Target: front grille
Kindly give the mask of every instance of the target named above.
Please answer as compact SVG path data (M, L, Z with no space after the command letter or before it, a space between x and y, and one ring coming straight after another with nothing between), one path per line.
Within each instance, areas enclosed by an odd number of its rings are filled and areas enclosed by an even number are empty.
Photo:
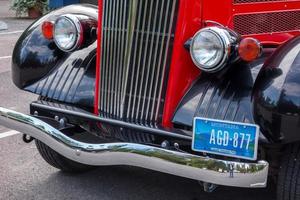
M298 31L300 28L300 10L296 11L273 12L269 13L260 13L248 14L238 15L234 16L234 30L242 35L259 34L270 33L283 32Z
M273 2L284 1L282 0L233 0L234 4L239 4L248 3L252 3L267 2Z
M99 101L100 114L104 117L119 119L129 122L150 125L156 125L161 119L162 111L165 95L165 88L170 62L171 51L173 44L175 28L177 7L178 0L103 0L102 42L101 48L100 85L100 103Z

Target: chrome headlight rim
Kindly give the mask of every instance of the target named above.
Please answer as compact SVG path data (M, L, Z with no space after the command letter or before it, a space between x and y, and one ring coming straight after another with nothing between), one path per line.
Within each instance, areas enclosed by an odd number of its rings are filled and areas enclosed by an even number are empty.
M71 52L77 49L81 46L82 43L84 38L83 37L83 29L80 21L75 15L69 14L65 14L67 15L63 15L56 19L55 23L54 24L54 28L53 33L54 31L53 38L53 39L57 47L61 50L65 52ZM74 44L69 48L65 48L60 45L55 36L56 35L55 32L57 22L63 18L66 19L68 21L73 25L74 25L76 32L76 36Z
M214 73L219 71L223 69L229 61L231 52L232 45L231 36L232 38L230 31L223 27L211 26L213 27L207 27L200 30L193 36L191 43L190 54L193 61L196 66L201 70L210 73ZM212 66L206 66L199 63L195 57L195 53L193 51L193 47L195 43L195 38L200 34L204 32L209 32L213 34L217 37L219 41L222 45L222 58Z

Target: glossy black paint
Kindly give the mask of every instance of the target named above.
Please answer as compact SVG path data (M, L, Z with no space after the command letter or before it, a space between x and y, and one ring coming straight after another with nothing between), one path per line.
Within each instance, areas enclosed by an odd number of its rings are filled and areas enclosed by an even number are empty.
M253 96L254 100L254 112L255 122L260 125L262 131L265 135L267 137L274 142L281 143L287 143L300 141L300 37L292 39L276 50L272 56L267 61L259 74L257 82L256 82Z
M238 63L231 67L224 76L216 76L207 74L203 74L194 84L183 98L174 115L173 119L173 123L177 125L183 126L189 129L192 129L194 117L202 117L240 122L253 123L254 121L253 116L251 95L254 84L258 74L266 58L271 54L267 50L261 58L249 64L243 63Z
M94 102L95 75L96 57L96 44L95 44L85 49L79 50L69 55L69 57L62 62L49 73L47 75L36 82L24 88L24 90L29 91L44 97L48 99L72 104L76 104L84 107L88 110L93 110Z
M95 28L97 26L98 14L98 9L96 6L81 4L83 5L76 5L68 6L50 13L35 22L22 34L15 47L12 60L12 75L14 84L21 89L29 91L54 100L78 104L89 108L93 107L95 76L96 45ZM58 49L53 40L48 40L43 37L41 30L41 26L44 21L54 21L60 16L65 14L73 14L78 15L83 24L85 39L82 48L76 51L69 53L64 52Z

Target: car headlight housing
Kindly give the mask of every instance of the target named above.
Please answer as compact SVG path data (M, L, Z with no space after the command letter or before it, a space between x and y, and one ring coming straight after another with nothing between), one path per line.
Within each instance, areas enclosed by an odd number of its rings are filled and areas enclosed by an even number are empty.
M63 15L56 20L54 26L54 32L53 37L56 44L58 48L64 51L69 52L79 48L83 40L83 32L81 24L79 20L76 16L72 15Z
M232 53L232 48L236 46L237 42L238 42L239 36L232 31L226 28L222 27L212 26L214 27L210 27L204 28L197 32L194 36L191 43L190 49L190 53L193 61L197 67L206 72L213 73L221 70L225 67L229 60Z

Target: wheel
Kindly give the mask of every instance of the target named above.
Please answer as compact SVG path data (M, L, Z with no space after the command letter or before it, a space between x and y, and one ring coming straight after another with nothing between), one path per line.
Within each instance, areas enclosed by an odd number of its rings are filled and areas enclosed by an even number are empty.
M93 168L95 168L93 166L85 165L71 160L59 154L55 151L40 141L39 140L35 140L35 143L38 150L43 159L49 164L54 167L59 169L64 172L69 173L79 173L91 170Z
M282 159L279 173L278 177L277 190L277 200L299 200L300 198L300 144L291 144L293 145L288 145L287 149L285 151Z

